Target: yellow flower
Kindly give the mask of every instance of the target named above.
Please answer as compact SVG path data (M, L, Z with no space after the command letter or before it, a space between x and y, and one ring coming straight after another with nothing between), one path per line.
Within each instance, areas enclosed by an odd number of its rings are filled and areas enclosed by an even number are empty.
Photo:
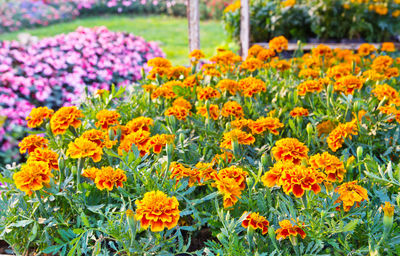
M363 83L362 79L359 78L352 75L347 75L349 76L344 76L337 80L334 85L334 90L337 91L342 92L346 95L353 94L356 89L361 89L363 85Z
M47 148L48 140L40 136L36 135L30 135L26 137L17 145L20 147L20 153L22 154L26 153L27 150L28 152L29 153L33 152L38 148Z
M291 162L295 164L300 164L303 159L308 159L308 154L307 156L309 149L305 145L294 138L285 138L276 142L275 146L273 147L271 151L275 160L280 161L287 161Z
M87 178L93 181L95 181L97 174L100 170L99 169L95 167L91 167L91 168L84 169L82 173L82 176Z
M103 152L101 147L100 147L95 143L85 138L81 137L74 139L74 142L70 142L68 146L68 151L67 149L66 155L71 157L72 158L81 158L90 157L95 162L99 162L101 159Z
M277 52L281 52L288 49L288 40L283 36L279 36L274 38L269 41L269 48L276 51Z
M185 178L189 178L188 183L189 187L191 187L195 185L195 183L201 184L200 176L200 172L196 169L188 168L179 163L175 162L172 162L170 166L171 176L170 174L170 179L175 179L177 183L182 179Z
M334 152L335 152L340 148L341 148L345 140L345 138L352 138L352 135L357 135L358 133L358 127L355 119L353 121L343 124L339 124L329 135L327 139L327 142L330 149Z
M344 211L348 212L355 203L358 208L360 202L367 200L368 202L368 194L367 190L358 185L357 186L357 181L354 181L350 182L344 183L335 189L336 192L340 195L338 200L334 203L337 203L342 202Z
M29 156L28 160L27 161L28 163L32 161L37 161L46 162L51 170L53 169L55 170L59 170L58 159L59 155L55 152L51 150L43 148L36 148Z
M131 133L124 137L124 138L121 142L119 147L118 148L118 153L119 155L123 155L123 151L127 152L131 152L132 150L132 146L133 144L137 146L138 150L140 151L140 155L143 156L149 151L149 143L148 143L150 139L150 132L143 130L138 130L138 131Z
M396 51L396 47L395 47L394 43L390 42L383 42L380 50L383 51L389 52L393 52Z
M30 113L29 116L25 117L28 122L27 124L29 128L35 128L39 126L43 123L44 119L50 119L53 114L54 111L45 107L40 107L36 108L33 108Z
M112 167L108 166L109 167L103 167L99 170L96 172L94 181L96 185L96 187L100 190L107 189L110 191L112 191L114 187L123 187L123 182L127 181L127 178L124 171L120 169L115 169L115 171Z
M384 212L384 216L391 217L395 216L394 215L394 207L390 202L386 202L384 203L386 204L381 206Z
M198 49L196 49L194 50L189 54L189 58L191 59L195 59L197 61L205 57L205 54L203 53L204 52Z
M325 172L326 176L326 180L330 182L337 182L335 181L341 182L343 181L344 175L346 172L346 168L345 170L344 165L340 160L340 159L335 156L328 153L329 152L325 152L321 154L319 154L319 153L310 157L309 163L312 168L317 169L318 169Z
M233 141L236 141L238 144L247 145L253 144L255 142L255 138L252 135L242 131L238 129L235 129L231 131L223 134L223 140L221 143L221 147L225 149L233 149Z
M235 101L229 101L225 103L221 111L222 116L227 117L233 116L237 118L242 118L244 115L243 109L240 105L240 104Z
M19 172L14 173L13 178L17 188L24 192L28 195L32 195L32 192L42 189L44 185L48 185L50 182L50 178L53 177L51 170L47 162L37 161L31 161L26 164L22 166Z

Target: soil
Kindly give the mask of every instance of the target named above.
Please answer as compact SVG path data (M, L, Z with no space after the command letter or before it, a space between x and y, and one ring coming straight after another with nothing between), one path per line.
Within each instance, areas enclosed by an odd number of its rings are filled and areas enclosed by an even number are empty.
M9 245L4 241L0 240L0 254L9 255L10 251Z

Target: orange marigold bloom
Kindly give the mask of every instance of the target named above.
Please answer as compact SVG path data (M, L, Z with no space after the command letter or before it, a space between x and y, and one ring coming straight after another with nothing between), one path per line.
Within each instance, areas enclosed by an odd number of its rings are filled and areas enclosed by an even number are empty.
M346 76L342 77L334 83L334 90L337 91L342 92L346 95L353 94L355 89L361 89L363 85L363 81L359 78L355 76L351 75Z
M279 222L279 224L281 228L277 229L275 232L277 234L276 239L278 240L282 240L287 238L292 239L292 237L296 237L298 234L303 240L306 236L306 234L302 228L296 225L294 225L289 221L291 220L283 220Z
M340 195L338 200L334 203L338 203L342 202L344 211L349 211L354 204L358 207L360 202L367 200L368 202L368 194L367 190L357 184L357 181L354 181L350 182L344 183L335 189L336 192Z
M335 152L340 148L341 148L344 142L347 137L352 138L352 135L357 135L358 133L358 127L355 119L353 121L343 124L339 124L329 135L327 139L327 142L330 149L334 152Z
M383 100L385 96L389 103L389 104L393 102L391 101L394 101L399 98L399 93L392 87L387 84L382 84L384 85L376 85L374 89L371 91L379 100Z
M96 127L99 127L104 130L108 129L111 126L119 124L119 123L118 119L120 118L120 114L117 112L104 109L105 110L100 110L96 115L96 119L99 120L95 123Z
M100 96L109 91L105 89L98 89L95 93L96 96Z
M308 153L309 149L301 142L294 138L285 138L276 142L275 146L273 147L271 151L275 160L280 161L287 161L291 162L295 164L300 164L303 159L307 159L308 157Z
M261 216L260 216L258 212L252 212L254 213L250 213L242 222L242 226L245 228L251 227L253 230L259 229L261 230L263 235L267 233L268 231L269 223L265 217ZM247 212L243 213L246 214L247 214Z
M393 68L388 68L384 71L384 75L386 79L389 79L393 77L398 77L399 75L399 69L396 67L391 67Z
M143 130L138 130L138 131L128 134L121 142L119 147L118 148L118 153L119 155L123 155L123 151L127 152L131 152L132 150L132 146L134 143L140 152L140 155L143 156L149 151L149 145L148 143L150 139L150 132Z
M100 170L99 169L95 167L91 167L91 168L84 169L82 173L82 176L87 178L93 181L95 181L97 174Z
M66 155L71 157L72 158L81 158L88 157L92 158L94 162L98 162L101 160L103 152L101 147L100 147L95 143L85 138L81 137L74 139L74 142L70 142L68 146L68 151L67 149Z
M32 192L42 189L44 185L48 185L50 183L50 179L53 175L49 166L47 162L37 161L30 161L30 162L22 166L20 171L13 174L13 179L17 188L24 192L28 195L32 195Z
M336 80L340 79L342 77L350 75L353 73L353 67L351 64L345 63L341 63L341 64L334 66L328 69L327 74L327 75L329 78L333 78ZM355 69L355 73L359 73L360 69L361 68L357 67Z
M271 62L270 61L270 66L274 68L279 71L284 71L290 69L291 65L287 60L276 60Z
M234 166L232 166L222 169L218 172L218 176L221 177L228 177L234 179L235 181L239 186L241 190L245 189L246 183L246 177L248 176L248 172L244 171L242 168Z
M170 174L170 179L176 179L177 184L181 179L185 178L189 178L188 183L189 187L195 186L195 182L196 183L200 184L201 182L200 173L198 169L187 168L181 164L176 162L172 162L170 166L171 176Z
M171 99L176 97L177 96L173 91L173 87L176 86L184 87L185 86L182 82L178 81L171 81L162 85L154 90L151 95L151 99L155 99L159 97L162 97L166 99Z
M147 85L142 85L142 89L143 88L145 92L149 92L150 93L154 91L157 87L156 85L150 84L145 84Z
M226 117L233 116L237 118L242 118L244 115L243 109L240 105L240 104L235 101L229 101L225 103L221 111L222 116Z
M308 80L310 81L306 81L299 84L297 88L299 97L300 96L302 96L306 95L307 92L311 93L316 92L321 92L323 88L323 84L319 81L313 80Z
M382 106L378 108L381 113L389 115L394 115L397 122L400 123L400 110L397 109L393 106ZM391 119L387 121L390 122L394 121L394 119Z
M192 106L190 102L186 100L182 97L178 97L180 98L175 99L173 103L172 102L172 106L176 107L177 106L183 107L189 110L193 107Z
M193 75L189 76L183 81L184 86L187 87L193 88L195 86L193 85L200 86L200 82L203 78L203 76L198 74Z
M81 136L81 137L93 142L96 143L99 147L103 148L105 147L110 149L111 148L115 145L116 145L118 141L117 140L113 141L111 141L109 137L108 132L94 129L92 129L85 131Z
M383 42L380 50L383 51L390 52L394 52L396 51L396 47L395 47L394 43L390 42Z
M210 61L215 63L226 69L233 66L235 64L241 61L243 61L242 60L241 56L237 55L231 51L225 50L217 53L217 55L210 58Z
M266 92L266 86L265 82L260 79L259 79L252 77L246 77L248 78L241 79L238 84L238 88L239 87L242 94L246 97L251 97L255 94L262 92Z
M78 110L75 106L70 106L72 107L62 107L51 117L50 122L51 129L54 135L60 135L64 134L69 127L70 126L77 128L81 125L81 121L77 118L83 118L84 116L81 111L82 110Z
M157 154L161 153L162 149L169 143L173 143L175 136L176 135L158 134L156 135L151 137L149 141L149 145L148 146L153 149L153 152Z
M198 49L196 49L194 50L189 54L189 58L191 59L195 58L194 59L197 61L205 57L205 54L203 53L204 52Z
M274 38L269 41L269 49L271 49L279 53L280 52L281 52L288 49L288 40L283 36L279 36Z
M385 77L384 75L379 73L375 70L371 69L372 70L367 70L363 72L362 76L364 79L368 79L374 81L379 81L384 79Z
M230 122L232 128L238 129L242 129L248 126L248 124L253 120L241 119L237 119L235 120Z
M266 131L267 130L269 130L272 134L277 135L279 134L278 129L282 128L284 127L283 123L280 122L278 118L268 117L262 117L254 121L249 119L248 126L253 134L260 134Z
M263 61L262 61L258 59L253 57L250 57L245 60L245 61L241 63L240 68L242 70L247 70L251 72L255 72L254 71L263 67Z
M217 120L219 118L220 112L218 105L212 104L210 104L209 111L209 113L212 119ZM206 118L208 118L208 115L206 106L202 106L197 108L197 113Z
M27 122L27 126L30 128L35 128L40 126L46 118L50 119L53 114L54 111L45 107L40 107L36 108L33 108L30 113L26 118Z
M17 145L20 147L20 153L22 154L26 153L27 150L28 152L29 153L34 152L36 148L47 148L48 140L40 136L36 135L30 135L26 137Z
M180 106L174 106L169 108L165 111L165 115L168 116L174 116L179 120L187 121L186 120L186 118L189 114L190 116L190 112L187 108Z
M96 187L100 190L107 189L110 191L112 191L114 187L123 187L123 182L127 181L127 176L126 176L124 171L120 169L115 169L115 171L112 167L108 166L109 167L103 167L96 172L95 178L94 183L95 181Z
M325 152L321 154L319 154L319 153L310 157L309 163L312 168L321 170L322 171L326 174L326 180L330 182L337 182L335 181L341 182L343 181L344 175L346 172L344 165L340 160L340 159L335 156L328 153L329 152Z
M380 73L384 72L387 69L392 65L394 61L390 56L385 55L383 56L379 56L376 58L374 60L371 66L372 69L375 70Z
M204 75L207 75L213 77L219 77L221 76L221 72L216 68L216 64L203 64L201 68L202 70Z
M212 162L214 162L219 163L217 162L221 161L227 164L231 162L234 156L233 155L231 152L226 151L220 154L216 154L213 159Z
M393 217L394 213L394 207L391 203L386 201L385 204L386 205L381 205L381 207L384 212L384 216L387 217Z
M269 169L269 171L264 174L261 178L262 183L266 186L269 187L279 186L281 185L280 180L281 177L284 172L294 168L294 164L291 162L289 162L280 161L275 163L273 167Z
M226 176L222 176L216 175L215 180L215 182L213 186L217 187L218 191L223 195L223 204L224 208L228 208L233 206L238 200L241 196L241 194L242 190L237 182L232 178Z
M223 79L218 82L217 87L218 88L222 91L227 91L232 95L236 95L236 93L239 89L238 84L239 83L233 80L227 79Z
M214 163L206 163L200 162L196 164L195 167L198 171L199 178L204 182L210 180L211 180L217 175L217 171L214 169L213 168Z
M169 68L168 74L167 75L168 79L180 79L182 75L183 79L184 78L188 76L190 71L189 68L187 68L183 66L175 66L177 67L173 67Z
M46 162L51 170L53 169L55 170L59 170L58 159L59 155L55 152L51 150L42 148L36 148L29 156L28 160L27 161L28 163L34 161L39 161Z
M237 141L238 144L247 145L253 144L255 142L255 138L252 135L242 131L238 129L235 129L231 131L223 134L223 140L221 143L221 147L225 149L233 149L233 141Z
M180 217L179 204L178 200L174 197L169 197L161 191L152 191L144 194L144 198L141 200L136 200L135 203L137 207L135 217L136 221L140 221L142 229L146 229L150 226L152 232L158 232L163 231L165 227L171 229L175 227L178 223Z
M261 51L265 49L262 46L255 44L251 46L248 51L248 56L251 57L256 57L259 53Z
M172 66L171 62L168 60L164 58L158 57L154 57L156 58L150 59L147 63L147 65L151 67L161 67L168 68Z
M309 113L308 109L306 109L301 107L297 107L292 110L291 109L290 115L293 117L297 117L308 116L309 114Z
M139 130L150 131L150 126L153 126L153 122L154 123L152 118L146 117L141 116L141 117L134 118L125 125L128 130L128 134L129 133L135 132Z
M319 71L314 69L306 68L307 69L303 69L300 71L298 76L301 78L311 78L315 79L319 77Z
M374 45L366 43L362 43L364 44L361 44L358 50L358 54L361 56L366 56L370 54L375 51L376 51L376 49Z
M264 49L260 51L256 57L258 57L256 58L262 61L267 61L271 59L271 58L275 56L275 51L271 49Z
M200 100L207 100L213 98L220 98L221 95L219 91L211 87L205 87L203 88L198 88L197 94L197 98Z
M321 44L314 48L312 50L312 55L316 57L320 57L324 56L325 58L329 58L333 56L333 54L332 50L329 46Z

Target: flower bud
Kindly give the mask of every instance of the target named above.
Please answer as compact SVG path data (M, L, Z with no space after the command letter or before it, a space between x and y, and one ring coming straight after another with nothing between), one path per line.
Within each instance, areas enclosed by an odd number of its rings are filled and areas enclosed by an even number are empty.
M357 152L356 150L357 154L357 159L360 160L362 156L363 152L363 148L360 146L358 147L357 148Z
M393 223L394 210L394 206L389 202L385 202L385 203L386 204L381 206L384 213L383 221L384 227L384 235L387 235L390 231L392 227Z

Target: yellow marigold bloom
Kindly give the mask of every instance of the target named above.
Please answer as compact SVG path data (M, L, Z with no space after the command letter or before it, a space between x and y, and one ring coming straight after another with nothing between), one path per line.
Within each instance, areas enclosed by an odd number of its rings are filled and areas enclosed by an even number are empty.
M271 49L279 53L280 52L281 52L288 49L288 40L283 36L279 36L274 38L269 41L269 49Z
M211 87L205 87L203 88L198 88L197 93L197 98L200 100L207 100L213 98L220 98L221 95L219 91Z
M282 6L285 7L291 7L295 5L296 4L296 0L286 0L282 2Z
M333 56L333 52L331 48L330 47L326 45L321 44L314 48L312 50L312 55L316 57L322 57L322 56L326 58L331 58Z
M295 117L300 117L305 116L305 117L309 115L309 113L308 109L307 109L300 107L295 107L292 111L291 109L290 116Z
M308 93L318 92L316 93L318 93L322 91L323 87L322 83L318 82L320 81L313 80L309 80L301 83L298 85L297 90L299 96L305 96L307 92Z
M310 157L309 162L310 166L315 169L318 169L322 171L326 174L326 180L330 182L337 182L335 181L341 182L343 181L344 175L346 172L344 165L340 160L340 159L335 156L328 153L329 152L325 152L321 154L319 154L319 153Z
M170 173L171 171L170 179L175 179L177 184L181 179L186 178L188 178L188 183L189 187L193 187L196 183L199 184L201 183L201 179L199 170L186 167L181 164L176 162L172 162L170 166Z
M217 89L218 87L222 92L227 91L232 95L236 95L236 93L239 89L238 84L239 83L233 80L227 79L223 79L219 81L217 85Z
M218 120L220 113L220 111L218 105L212 104L210 104L209 111L209 113L212 119L214 120ZM208 118L208 115L206 106L202 106L197 108L197 113L206 118Z
M393 68L388 68L384 71L384 75L386 79L389 79L393 77L398 77L399 75L399 69L396 67L391 67Z
M148 143L150 139L150 132L143 130L139 130L131 133L126 136L125 137L121 142L119 147L118 148L118 153L119 155L123 155L123 151L127 152L131 152L132 150L132 146L134 143L140 152L140 155L143 156L147 153L149 149L149 145Z
M29 156L27 163L34 161L38 161L45 162L47 163L51 171L53 169L55 170L59 170L58 159L59 155L55 152L51 150L42 148L36 148Z
M268 187L281 186L280 179L283 173L289 170L294 168L295 165L291 162L288 162L280 161L275 163L273 167L268 170L261 178L262 183L266 186Z
M32 195L32 192L42 189L44 185L48 185L50 183L50 179L53 175L49 166L47 162L37 161L30 161L30 162L22 166L20 171L13 174L13 179L17 188L24 192L28 195Z
M239 200L237 199L241 197L241 194L242 190L239 185L235 180L235 179L225 176L222 177L218 175L216 175L215 180L215 182L213 186L217 187L218 191L223 195L223 204L224 208L228 208L233 206Z
M340 195L338 200L334 203L338 203L342 202L344 211L348 212L355 203L357 208L358 206L359 208L359 203L365 200L369 201L368 200L368 194L367 190L357 184L357 181L354 181L350 182L344 183L335 189L336 192Z
M241 118L245 116L244 115L243 109L240 105L240 104L235 101L229 101L225 103L221 111L222 116L227 117L233 116L237 118Z
M142 85L142 87L146 93L147 92L152 93L157 87L156 85L150 84L145 84L147 85Z
M296 225L294 225L289 221L291 220L283 220L279 222L280 228L275 231L276 235L277 233L276 239L278 240L282 240L288 238L292 240L292 237L296 237L298 234L303 240L306 236L306 234L302 228Z
M221 76L221 72L220 71L216 69L216 64L203 64L201 68L203 72L204 75L207 75L213 77L219 77Z
M363 85L363 81L359 78L355 76L351 75L346 76L342 77L334 83L334 90L339 92L343 92L346 95L353 94L356 89L361 89Z
M211 58L210 57L210 61L215 63L221 66L225 66L226 69L228 67L226 66L230 66L242 61L242 60L241 56L238 55L232 52L233 51L223 50L225 51L217 52L219 53Z
M383 51L390 52L394 52L396 51L396 47L395 47L394 43L390 42L383 42L380 50Z
M245 61L241 63L240 68L240 70L247 70L251 72L255 72L254 71L263 67L263 61L262 61L258 59L253 57L250 57L245 60Z
M90 129L90 130L84 132L81 136L81 137L98 144L96 145L102 148L106 147L107 148L111 148L115 145L116 145L118 141L117 140L113 141L110 140L109 136L107 131L103 131L94 129Z
M251 57L257 57L258 53L265 49L261 46L257 44L255 44L251 46L248 51L248 56Z
M123 182L127 181L127 176L126 176L124 171L120 169L115 169L115 171L112 167L108 166L109 167L103 167L99 170L96 173L95 181L96 187L100 190L107 189L110 191L112 191L114 187L123 187Z
M353 73L353 66L350 64L344 63L340 63L342 64L339 64L329 68L327 72L327 76L330 78L334 78L336 80L340 79L342 77L350 75ZM356 73L360 72L360 68L358 67L355 68L355 73Z
M376 85L374 89L371 91L379 100L383 100L386 96L386 98L389 102L389 104L393 101L395 101L398 97L399 99L399 93L392 87L387 84L382 84L384 85Z
M180 217L179 204L178 200L174 197L169 197L161 191L152 191L144 194L144 198L141 200L136 200L135 203L137 207L135 217L136 220L140 222L142 229L146 229L150 226L152 232L160 232L164 230L164 228L172 229L177 225Z
M157 88L153 91L151 95L151 99L155 99L159 97L162 97L166 99L171 99L176 97L177 96L173 91L173 86L177 86L184 87L184 85L182 82L178 81L170 81Z
M167 75L168 79L179 79L182 77L180 76L186 77L188 76L190 71L189 68L187 68L183 66L175 66L177 67L173 67L169 68L168 74Z
M155 68L156 67L170 68L172 65L170 61L164 58L159 57L155 57L155 58L149 60L147 63L148 66L151 67Z
M17 145L20 147L20 153L22 154L26 153L26 150L29 153L34 152L36 148L47 148L48 140L40 136L36 135L30 135L26 137Z
M262 117L254 121L249 119L248 126L253 134L261 134L267 130L269 130L272 134L277 135L279 134L278 129L282 128L284 127L283 123L280 122L278 118L268 117Z
M363 75L362 75L364 79L368 79L373 81L377 81L382 80L386 77L385 76L379 73L375 70L371 69L372 70L367 70L363 72Z
M289 62L286 60L275 60L270 62L270 66L274 68L279 71L282 71L289 70L291 66L290 62Z
M105 110L100 110L96 115L96 119L99 120L95 123L96 127L100 127L101 129L106 130L111 126L119 124L119 123L118 119L120 118L120 114L119 113L115 111L109 110L103 109Z
M238 87L243 95L246 97L251 97L255 94L262 92L266 92L266 85L264 81L263 80L252 77L246 77L248 78L241 79L238 84Z
M340 123L329 135L327 139L327 142L330 149L334 152L335 152L340 148L341 148L346 138L352 138L352 135L357 135L358 133L358 127L355 119L352 121L344 124Z
M245 228L251 227L253 230L260 229L263 235L267 233L268 231L269 223L265 217L261 216L260 216L258 212L252 212L254 213L250 213L242 222L242 226ZM243 213L246 214L247 214L247 212Z
M183 82L184 86L187 87L193 88L196 84L196 86L200 86L200 82L203 78L203 76L198 74L194 75L192 75L187 77Z
M154 123L152 118L146 117L142 117L142 116L133 119L126 124L126 128L128 129L129 133L135 132L139 130L150 131L150 126L153 126Z
M246 177L248 176L248 172L244 171L242 168L234 166L232 166L222 169L218 172L218 176L221 178L222 177L228 177L234 179L235 181L239 186L241 190L245 189L246 183Z
M97 174L100 170L99 169L95 167L91 167L91 168L84 169L82 173L82 176L87 178L93 181L95 181Z
M366 56L371 54L372 52L376 51L376 49L374 45L366 43L362 43L364 44L361 44L358 50L358 54L361 56Z
M165 115L168 116L174 116L179 120L181 120L186 121L186 117L191 114L190 113L190 112L187 108L180 106L172 106L165 111Z
M394 115L397 122L400 123L400 110L399 110L392 106L382 106L378 108L381 113L389 115ZM394 119L391 119L387 121L390 122L394 121Z
M204 52L198 49L193 50L189 55L189 58L192 59L194 58L195 60L199 60L205 57L205 54L203 53Z
M283 138L285 139L278 140L275 145L271 150L273 156L276 161L287 161L291 162L295 164L300 164L303 159L308 159L308 154L307 156L309 149L303 143L294 138Z
M394 61L390 56L385 55L383 56L379 56L376 58L374 60L371 66L372 69L376 70L376 71L381 73L385 71L387 69L392 65Z
M253 121L252 120L242 119L237 119L235 120L230 122L232 128L238 129L242 129L248 126L249 122Z
M389 202L385 202L385 205L381 205L382 209L384 212L384 216L387 217L393 217L394 215L394 206Z
M157 154L160 154L163 148L164 147L169 143L173 143L175 136L176 135L158 134L157 135L150 137L149 144L148 146L153 149L153 152Z
M33 108L30 113L26 118L27 122L27 126L30 128L34 128L39 127L43 122L45 118L50 119L53 114L54 111L45 107L39 107L37 108Z
M189 110L193 107L192 106L190 102L186 100L182 97L178 97L180 98L175 99L173 103L171 104L175 107L178 106L183 107Z
M262 61L267 61L269 60L276 55L275 51L271 49L264 49L262 50L258 53L256 57L258 57L256 58Z
M78 110L75 106L70 106L72 107L62 107L51 117L50 122L51 129L54 135L60 135L64 134L69 127L70 126L77 128L81 125L81 121L77 118L83 118L84 116L81 111L82 110Z
M300 71L298 76L301 78L311 78L315 79L319 77L319 71L314 69L306 68Z
M237 141L238 144L247 145L253 144L255 142L255 138L252 135L242 131L238 129L235 129L231 131L223 134L223 140L221 143L221 147L225 149L233 149L233 141Z
M72 158L81 158L88 157L92 158L94 162L99 162L101 159L103 152L101 147L100 147L95 143L85 138L81 137L74 139L74 142L70 142L68 146L68 151L67 149L66 155L71 157Z
M204 182L210 180L211 180L217 175L217 171L214 169L213 168L214 163L206 163L200 162L196 164L195 167L197 169L199 178Z

